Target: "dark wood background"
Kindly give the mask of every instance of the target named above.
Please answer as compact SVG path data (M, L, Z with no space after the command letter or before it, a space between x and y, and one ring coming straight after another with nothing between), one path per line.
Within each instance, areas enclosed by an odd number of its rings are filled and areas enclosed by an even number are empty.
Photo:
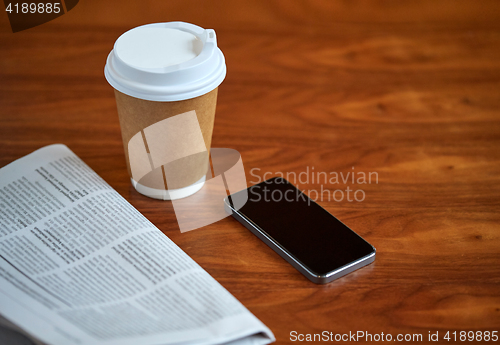
M82 0L73 10L51 22L16 34L11 33L6 14L0 16L0 167L47 144L63 142L233 294L275 333L279 343L290 342L290 332L308 333L321 332L422 333L439 331L441 336L448 330L500 330L500 2L496 1L216 1L110 1ZM102 74L106 58L116 38L128 29L145 23L180 20L215 29L227 62L228 75L220 88L212 147L236 148L242 155L250 186L258 180L249 171L263 173L316 171L335 172L378 172L378 185L326 185L331 189L363 189L367 196L363 202L323 200L319 203L378 248L374 264L327 285L314 285L232 218L181 235L170 202L155 201L139 195L131 186L127 175L113 91ZM300 189L320 189L319 183L299 184Z

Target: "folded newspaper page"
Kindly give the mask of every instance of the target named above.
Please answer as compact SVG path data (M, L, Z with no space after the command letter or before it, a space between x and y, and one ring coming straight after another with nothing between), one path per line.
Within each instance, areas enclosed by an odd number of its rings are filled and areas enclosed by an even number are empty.
M238 344L267 344L274 341L273 333L214 279L65 146L60 144L44 147L0 169L0 314L38 341L53 345L81 345Z

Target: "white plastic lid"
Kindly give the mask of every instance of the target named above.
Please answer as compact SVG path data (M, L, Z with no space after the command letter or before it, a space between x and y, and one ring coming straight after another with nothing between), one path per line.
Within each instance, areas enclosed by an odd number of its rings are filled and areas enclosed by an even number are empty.
M105 68L105 76L110 85L119 91L130 96L151 101L178 101L197 97L211 91L221 84L226 74L225 60L221 50L217 47L215 31L184 22L170 22L144 25L130 30L121 35L115 43L114 48L108 56Z

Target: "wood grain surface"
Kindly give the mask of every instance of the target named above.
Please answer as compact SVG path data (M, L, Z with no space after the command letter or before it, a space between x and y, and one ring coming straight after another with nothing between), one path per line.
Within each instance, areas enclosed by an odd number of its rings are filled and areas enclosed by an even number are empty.
M500 2L496 1L222 1L110 1L82 0L72 11L42 26L12 34L5 14L0 16L0 167L47 144L63 142L214 277L275 333L279 344L290 343L290 332L306 333L363 331L388 334L422 333L426 342L428 333L439 331L441 337L448 331L500 331ZM171 203L149 199L138 194L129 183L113 91L102 74L106 58L119 34L140 24L180 20L215 29L227 63L228 75L220 87L212 146L233 148L241 152L249 185L256 183L266 173L319 171L324 172L377 172L378 184L323 184L323 188L363 190L366 198L360 202L318 200L321 205L378 248L376 262L327 285L314 285L231 217L197 230L180 234ZM297 183L303 190L321 190L321 182Z

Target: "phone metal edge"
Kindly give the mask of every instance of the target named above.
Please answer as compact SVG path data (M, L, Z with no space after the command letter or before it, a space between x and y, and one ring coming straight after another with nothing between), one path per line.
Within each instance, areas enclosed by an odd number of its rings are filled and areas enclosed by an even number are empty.
M227 213L232 215L237 220L278 254L312 282L318 284L326 284L371 263L375 260L376 249L370 244L374 251L368 255L323 275L318 275L299 261L277 242L275 241L269 236L257 225L247 219L229 204L226 197L224 200L225 209Z

